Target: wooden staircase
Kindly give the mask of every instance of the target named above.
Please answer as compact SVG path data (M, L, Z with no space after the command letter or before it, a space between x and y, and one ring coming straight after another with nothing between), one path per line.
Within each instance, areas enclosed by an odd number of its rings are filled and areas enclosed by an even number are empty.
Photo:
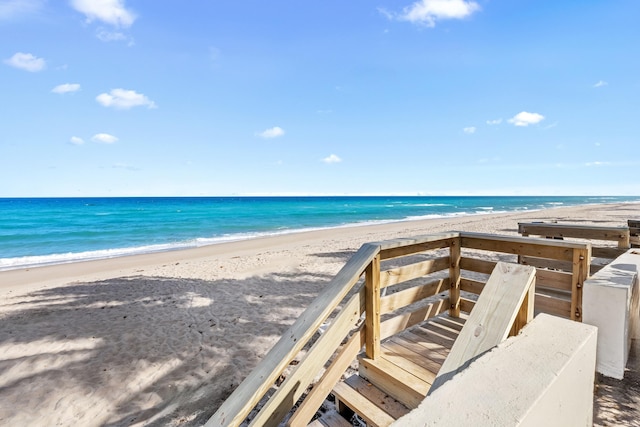
M332 411L314 422L315 426L340 426L355 413L369 426L386 427L419 405L433 389L438 388L475 359L504 340L510 333L514 334L533 317L533 296L535 292L535 270L530 267L498 263L470 315L463 313L458 318L443 313L387 339L381 343L379 356L374 361L362 353L359 357L359 375L354 375L335 385L332 393L335 397L337 411L342 417Z
M324 415L317 422L316 426L340 426L343 421L355 413L370 426L388 426L417 406L424 399L468 316L463 313L460 318L453 318L445 313L389 338L381 344L381 357L373 361L363 354L359 356L359 375L353 375L335 386L332 393L335 397L337 410L341 417L334 412Z
M206 427L239 427L247 422L252 427L276 427L283 424L292 427L339 425L344 424L337 410L322 409L328 395L334 393L341 411L350 406L372 425L388 425L390 418L373 409L359 409L359 403L371 402L392 418L396 419L464 368L474 359L503 340L512 329L514 334L530 320L534 298L532 282L535 269L497 261L499 255L537 258L571 264L567 271L538 269L541 292L535 296L536 311L555 314L580 321L582 306L582 286L590 267L591 244L463 232L451 232L364 244L335 276L256 367L206 422ZM360 353L360 374L351 379L345 379L345 373ZM318 337L317 332L321 325L329 321L329 328ZM470 313L463 328L459 312ZM352 390L357 391L364 399L353 396ZM286 370L286 380L279 382ZM545 294L550 289L558 292Z

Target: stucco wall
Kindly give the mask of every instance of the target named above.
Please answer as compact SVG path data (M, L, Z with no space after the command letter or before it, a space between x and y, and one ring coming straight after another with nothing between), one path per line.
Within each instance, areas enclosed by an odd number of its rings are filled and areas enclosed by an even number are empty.
M622 380L629 353L632 338L640 338L639 317L639 283L638 272L640 268L640 249L635 248L630 250L616 259L585 282L583 294L583 322L598 327L598 342L596 370L604 375Z

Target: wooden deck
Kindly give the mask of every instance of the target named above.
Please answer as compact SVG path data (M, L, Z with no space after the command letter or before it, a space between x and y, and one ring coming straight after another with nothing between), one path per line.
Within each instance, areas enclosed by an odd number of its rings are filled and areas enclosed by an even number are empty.
M386 339L381 343L381 356L374 361L367 358L364 354L359 357L360 372L337 384L333 391L341 417L334 413L330 413L317 420L315 426L338 426L355 411L369 426L387 426L416 407L424 399L468 316L462 312L460 318L451 318L447 312Z

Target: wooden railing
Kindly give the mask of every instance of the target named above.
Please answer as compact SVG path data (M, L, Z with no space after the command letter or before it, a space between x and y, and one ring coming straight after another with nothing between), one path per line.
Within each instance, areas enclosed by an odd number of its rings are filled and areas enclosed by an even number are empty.
M475 304L472 294L480 294L489 275L499 260L511 255L509 262L517 262L516 256L528 256L572 263L571 272L556 272L537 269L536 310L581 320L582 284L589 270L590 245L560 241L459 232L364 244L276 344L273 348L208 421L206 426L239 426L260 402L261 407L249 425L276 426L283 421L297 403L297 409L286 424L293 426L306 426L342 375L364 346L367 357L375 359L380 352L380 341L447 310L451 316L459 316L461 311L470 312ZM296 356L300 359L284 381L268 398L264 396L273 391L275 383ZM332 318L326 331L318 337L317 330L339 308L339 313ZM540 286L548 292L537 293ZM311 346L305 353L300 351Z
M636 220L630 219L628 220L628 224L630 235L630 243L632 247L639 247L640 245L640 220Z
M600 241L604 242L608 241L617 243L617 247L603 246L603 243L592 242L592 257L612 260L623 254L630 246L631 237L630 228L626 226L598 226L579 224L547 223L518 223L518 229L519 233L524 236L543 236L547 238L560 239L569 238ZM592 264L590 273L593 274L605 265ZM567 266L560 264L555 266L547 265L547 267L566 270Z

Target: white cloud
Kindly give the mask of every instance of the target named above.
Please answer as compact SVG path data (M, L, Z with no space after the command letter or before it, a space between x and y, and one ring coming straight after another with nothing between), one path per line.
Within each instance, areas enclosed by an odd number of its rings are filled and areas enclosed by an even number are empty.
M600 87L607 86L608 84L608 82L601 80L600 80L592 86L595 88L599 88Z
M463 128L463 132L467 134L474 134L476 131L477 130L476 127L472 126L468 127Z
M74 84L66 83L57 86L52 89L51 92L59 94L63 94L73 92L80 90L80 84Z
M146 106L151 109L157 108L156 104L147 97L132 90L127 90L118 88L120 89L112 89L109 94L103 93L96 97L97 102L106 107L113 107L117 109L128 109L139 106Z
M35 72L43 70L45 68L46 64L45 60L37 57L29 53L17 52L10 58L3 62L8 65L31 72Z
M269 139L270 139L282 136L285 134L285 131L281 128L277 126L270 128L256 134L258 136L262 138Z
M332 154L327 157L322 159L322 162L329 164L338 163L342 162L342 159L336 155L334 154Z
M112 135L105 133L100 133L95 135L90 139L95 142L107 144L112 144L118 141L118 138Z
M119 28L127 28L131 26L136 19L136 15L125 7L124 0L71 0L71 6L77 11L85 15L88 22L98 20Z
M139 171L141 170L139 167L131 165L124 163L116 163L112 165L112 168L117 169L122 169L132 171Z
M489 125L498 125L502 123L502 119L500 118L498 119L492 120L488 120L485 122Z
M434 27L437 21L451 19L463 19L480 10L480 6L475 1L463 0L420 0L404 8L401 14L393 14L382 10L380 11L388 17L395 17L396 19L424 25L428 27Z
M114 31L109 31L101 28L96 31L96 37L100 40L104 42L117 41L122 41L129 40L129 37L124 34L125 33Z
M602 166L606 166L611 165L611 162L606 162L596 161L594 162L589 162L585 164L585 166L590 167L596 166L594 167Z
M43 0L5 0L0 2L0 20L7 20L15 18L19 16L34 13L40 10L44 2Z
M525 127L532 124L536 124L543 120L544 120L544 116L540 114L523 111L507 121L517 126Z
M76 136L72 136L70 139L70 142L75 145L82 145L86 142L81 138Z

